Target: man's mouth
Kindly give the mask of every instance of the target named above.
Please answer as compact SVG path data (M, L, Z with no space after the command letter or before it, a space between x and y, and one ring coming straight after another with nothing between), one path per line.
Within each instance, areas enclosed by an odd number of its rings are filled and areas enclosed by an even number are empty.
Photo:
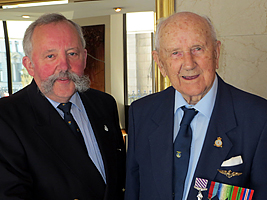
M63 81L69 80L69 78L64 78L60 77L62 78L58 78L58 80Z
M182 75L183 79L187 80L191 80L195 79L199 77L199 75L195 75L193 76L183 76Z

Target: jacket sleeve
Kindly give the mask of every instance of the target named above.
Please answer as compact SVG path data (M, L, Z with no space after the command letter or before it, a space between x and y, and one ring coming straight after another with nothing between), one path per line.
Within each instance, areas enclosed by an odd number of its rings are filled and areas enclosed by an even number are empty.
M267 183L267 175L266 171L267 161L267 152L266 154L267 146L267 122L266 122L260 138L259 137L258 145L255 152L251 169L251 178L250 185L251 189L254 189L253 200L259 200L266 199Z
M128 200L138 200L139 198L139 190L140 186L139 177L139 167L138 163L135 158L135 127L133 111L133 107L131 106L129 110L129 120L128 139L128 148L127 153L126 172L126 184L125 199Z
M0 200L6 200L10 199L14 200L19 199L31 199L32 184L33 182L28 170L27 160L24 149L20 141L12 127L10 126L1 119L0 120L0 179Z

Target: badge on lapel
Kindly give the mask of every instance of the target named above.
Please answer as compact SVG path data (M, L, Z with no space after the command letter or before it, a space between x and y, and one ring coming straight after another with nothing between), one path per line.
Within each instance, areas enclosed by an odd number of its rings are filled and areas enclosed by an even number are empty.
M104 126L104 130L107 131L108 131L108 128L105 124Z
M223 143L222 141L222 138L221 137L217 137L217 138L214 143L214 146L219 147L223 148L222 147Z

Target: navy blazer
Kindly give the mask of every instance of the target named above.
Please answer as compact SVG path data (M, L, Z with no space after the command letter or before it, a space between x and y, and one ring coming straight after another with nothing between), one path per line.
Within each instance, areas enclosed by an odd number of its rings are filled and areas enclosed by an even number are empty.
M87 152L81 145L57 111L43 95L38 90L37 86L34 81L30 85L10 97L0 99L0 200L16 199L43 200L60 200L58 199L71 200L75 199L84 200L122 200L125 176L125 149L120 129L116 104L115 100L109 95L96 90L90 89L80 95L88 116L98 143L103 160L106 176L106 185L99 172L89 157Z
M222 183L248 188L256 190L252 200L261 200L266 199L267 183L267 175L266 171L267 161L267 101L264 99L251 94L247 93L227 84L218 76L218 90L213 111L211 116L203 146L187 199L192 200L197 199L197 191L194 187L196 177L202 178ZM165 90L151 95L132 103L129 112L129 145L127 155L126 189L125 200L173 200L172 192L173 148L173 130L175 89L170 87ZM221 167L222 162L239 155L242 156L243 164L230 167ZM218 172L218 169L242 173L241 175L228 178L224 175ZM213 146L218 137L222 137L222 147ZM207 192L202 192L204 199L207 199ZM218 200L216 196L213 200Z

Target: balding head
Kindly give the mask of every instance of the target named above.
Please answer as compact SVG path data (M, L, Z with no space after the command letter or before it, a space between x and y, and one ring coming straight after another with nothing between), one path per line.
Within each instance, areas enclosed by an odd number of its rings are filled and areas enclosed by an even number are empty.
M170 26L177 25L181 27L182 28L183 24L182 26L183 23L189 25L191 24L192 26L197 28L199 26L196 26L202 24L203 28L206 30L206 34L210 36L211 40L216 44L217 38L214 26L212 24L210 19L206 16L201 16L191 12L180 12L172 15L167 18L163 19L162 18L157 26L157 28L155 38L155 49L158 51L160 48L160 41L162 33L165 27Z

